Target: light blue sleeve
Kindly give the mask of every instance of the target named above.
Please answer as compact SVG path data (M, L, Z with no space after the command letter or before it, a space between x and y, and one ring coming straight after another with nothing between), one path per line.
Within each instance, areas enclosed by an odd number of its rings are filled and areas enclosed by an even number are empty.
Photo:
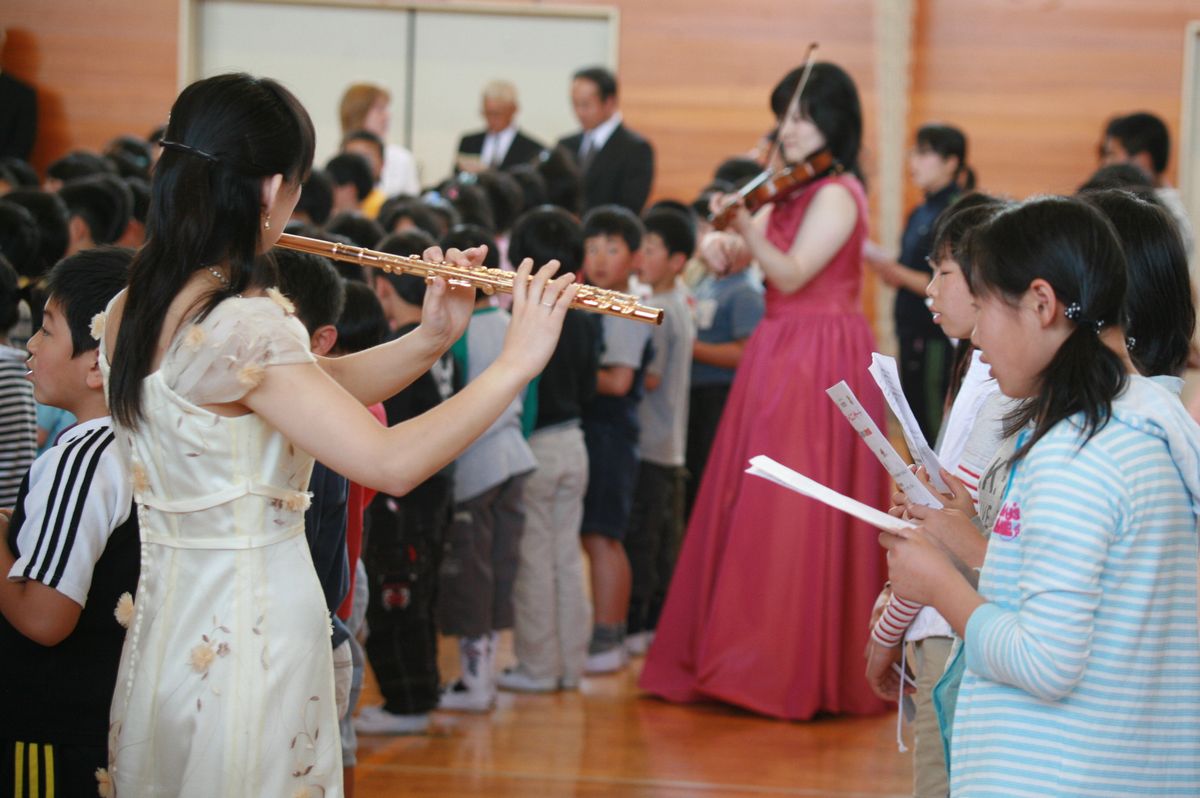
M36 407L36 423L38 428L47 432L45 443L36 451L39 456L54 445L59 435L77 422L74 415L64 409L38 403Z
M1020 536L1014 541L991 541L993 546L1019 546L1014 577L1017 602L1015 610L993 602L976 609L967 624L965 642L968 667L985 678L1019 688L1042 700L1055 701L1068 696L1084 675L1092 640L1096 614L1101 600L1101 580L1111 543L1121 525L1128 496L1117 465L1095 438L1079 450L1077 438L1052 432L1020 463L1014 487L1020 514Z

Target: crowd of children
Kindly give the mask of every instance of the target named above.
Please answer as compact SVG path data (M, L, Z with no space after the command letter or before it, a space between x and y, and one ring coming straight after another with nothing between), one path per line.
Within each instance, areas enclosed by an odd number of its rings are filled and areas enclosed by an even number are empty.
M357 734L423 734L434 711L490 712L498 691L565 691L647 654L641 687L670 701L721 700L777 717L876 712L905 692L917 692L915 795L1187 793L1200 779L1200 666L1195 577L1200 436L1179 400L1195 320L1187 258L1154 118L1135 113L1106 128L1104 156L1153 172L1101 170L1079 196L1012 203L973 192L964 133L944 124L921 127L910 165L926 202L911 216L898 262L867 243L866 196L856 168L863 124L853 80L837 66L818 63L803 89L796 69L772 92L782 156L796 162L828 148L842 166L755 218L739 207L727 231L712 231L705 212L754 171L728 161L693 205L664 199L641 215L607 204L579 216L579 172L559 150L519 167L455 176L421 193L405 152L387 145L387 94L363 83L344 97L342 153L311 171L312 128L303 109L279 84L242 75L205 79L183 92L167 129L56 159L42 180L22 161L0 161L0 569L0 681L8 686L0 726L0 782L33 796L51 775L65 794L144 795L315 789L352 795ZM863 256L896 287L904 388L947 470L941 510L892 496L892 510L917 526L882 539L886 556L844 516L744 476L747 456L766 453L872 505L887 506L885 477L823 392L844 378L879 422L883 399L864 373L874 341L859 299ZM662 326L565 309L573 288L547 268L509 299L487 295L286 250L262 258L283 231L528 274L539 265L665 310ZM436 655L440 635L456 638L462 674L443 684ZM384 703L357 708L368 663ZM497 663L497 633L512 629L515 663ZM265 727L266 710L283 709L286 740ZM867 678L853 666L867 640Z

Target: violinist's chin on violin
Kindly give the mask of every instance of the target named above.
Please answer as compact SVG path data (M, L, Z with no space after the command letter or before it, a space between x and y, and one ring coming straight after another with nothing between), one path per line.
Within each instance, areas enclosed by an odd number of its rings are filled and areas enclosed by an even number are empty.
M842 167L827 148L823 148L799 163L774 171L765 171L750 181L728 200L721 208L710 215L710 221L716 230L725 230L730 226L740 203L752 214L765 205L789 198L817 179L840 172Z

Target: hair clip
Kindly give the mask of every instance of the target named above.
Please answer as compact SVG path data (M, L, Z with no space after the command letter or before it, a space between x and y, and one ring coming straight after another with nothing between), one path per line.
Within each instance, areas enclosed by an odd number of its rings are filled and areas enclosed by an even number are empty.
M1094 332L1099 335L1106 323L1104 320L1092 320L1085 316L1079 302L1071 302L1064 310L1065 316L1070 320L1080 326L1085 326L1093 328Z
M163 148L195 156L212 163L219 163L220 161L216 156L209 153L182 143L161 139L158 143Z
M1126 343L1127 349L1131 351L1135 349L1137 342L1135 337L1130 336L1126 338Z

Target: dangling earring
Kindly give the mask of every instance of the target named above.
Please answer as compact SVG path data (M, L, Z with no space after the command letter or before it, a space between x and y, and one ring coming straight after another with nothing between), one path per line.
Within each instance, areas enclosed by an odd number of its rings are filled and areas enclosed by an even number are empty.
M267 213L262 227L266 230L270 230L270 217L269 213Z

